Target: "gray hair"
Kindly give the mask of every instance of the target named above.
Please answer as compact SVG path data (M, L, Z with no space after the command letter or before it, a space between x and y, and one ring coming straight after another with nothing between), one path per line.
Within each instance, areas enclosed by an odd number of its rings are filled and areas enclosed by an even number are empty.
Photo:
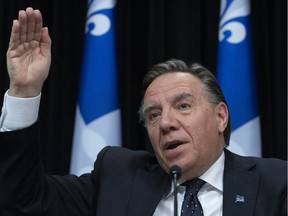
M181 72L189 73L198 78L199 78L203 85L201 86L206 94L209 103L217 105L221 102L225 103L228 108L226 100L222 91L214 75L207 69L203 66L197 63L194 63L189 66L184 61L176 59L172 59L161 63L157 64L151 68L148 72L144 77L143 82L143 87L142 91L144 95L149 85L158 77L166 73ZM231 126L230 115L229 117L227 126L224 131L224 137L226 148L229 144L230 137L231 131ZM145 119L143 111L143 98L142 103L138 113L140 122L145 123Z

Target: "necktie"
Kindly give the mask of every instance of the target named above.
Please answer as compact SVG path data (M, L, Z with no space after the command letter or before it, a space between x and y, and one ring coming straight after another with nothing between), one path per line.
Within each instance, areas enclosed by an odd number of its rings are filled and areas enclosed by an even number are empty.
M197 178L183 183L184 186L186 186L186 190L183 203L182 205L181 216L203 216L203 210L201 205L197 196L198 192L200 189L206 182L202 180Z

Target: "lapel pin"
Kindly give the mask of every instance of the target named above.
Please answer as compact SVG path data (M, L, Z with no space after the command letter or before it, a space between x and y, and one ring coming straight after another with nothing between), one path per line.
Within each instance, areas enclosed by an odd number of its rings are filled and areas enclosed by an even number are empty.
M245 197L240 195L236 195L235 202L235 203L240 202L244 203L245 201Z

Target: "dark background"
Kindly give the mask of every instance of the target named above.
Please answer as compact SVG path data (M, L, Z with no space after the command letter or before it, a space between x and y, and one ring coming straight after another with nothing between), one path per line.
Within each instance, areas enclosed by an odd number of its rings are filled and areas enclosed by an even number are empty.
M219 10L220 6L220 0L148 0L144 1L126 0L117 0L117 31L120 97L122 113L123 146L133 149L151 149L145 130L138 123L137 111L140 103L142 78L145 72L154 64L170 58L179 58L189 62L200 62L214 72L216 71L217 57ZM53 41L52 50L52 62L50 74L44 86L40 111L40 116L42 135L42 154L44 166L48 173L59 174L65 174L69 172L70 158L73 134L75 112L80 78L84 39L84 30L87 5L85 0L1 0L0 5L0 91L1 97L8 88L9 82L6 67L6 53L12 21L17 18L19 9L24 9L28 6L40 9L44 17L44 25L49 27L49 31ZM287 0L252 0L251 10L254 48L261 123L263 157L275 157L287 160ZM2 108L2 99L0 99L0 105Z

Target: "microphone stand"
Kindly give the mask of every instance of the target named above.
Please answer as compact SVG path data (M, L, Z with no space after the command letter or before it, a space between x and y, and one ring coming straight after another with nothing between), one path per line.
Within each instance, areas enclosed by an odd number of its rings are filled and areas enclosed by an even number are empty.
M174 165L170 168L170 172L169 173L173 183L173 187L174 201L174 216L178 216L178 199L177 195L178 191L177 180L181 177L182 173L181 168L176 165Z
M173 185L174 201L174 216L178 216L178 199L177 195L178 191L177 182L177 173L174 173L173 176Z

